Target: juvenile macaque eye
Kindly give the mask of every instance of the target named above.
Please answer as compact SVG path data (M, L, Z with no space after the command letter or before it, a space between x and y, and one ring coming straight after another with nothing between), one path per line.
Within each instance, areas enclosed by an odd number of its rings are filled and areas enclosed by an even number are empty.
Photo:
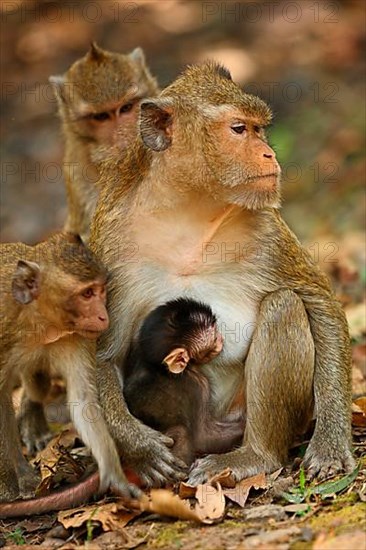
M120 108L119 111L120 114L128 112L132 109L134 104L131 102L129 103L127 103Z
M238 134L241 134L246 130L246 126L243 124L234 124L236 125L232 125L231 128L234 132Z
M110 116L108 112L101 112L103 113L98 113L91 115L91 117L93 120L100 121L104 121L109 119L110 117Z
M87 289L82 292L82 296L85 298L89 299L90 298L94 295L94 292L92 288L89 288Z

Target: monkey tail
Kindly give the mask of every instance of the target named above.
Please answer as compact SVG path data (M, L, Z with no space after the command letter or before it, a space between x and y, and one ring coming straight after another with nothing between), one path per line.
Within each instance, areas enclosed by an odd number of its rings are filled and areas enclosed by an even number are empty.
M98 494L99 486L99 473L95 472L83 480L75 485L53 493L49 495L26 500L19 500L7 503L0 503L0 519L24 516L29 516L69 509L82 505L89 501L94 495ZM126 475L130 482L141 486L141 482L137 476L132 471L128 471Z

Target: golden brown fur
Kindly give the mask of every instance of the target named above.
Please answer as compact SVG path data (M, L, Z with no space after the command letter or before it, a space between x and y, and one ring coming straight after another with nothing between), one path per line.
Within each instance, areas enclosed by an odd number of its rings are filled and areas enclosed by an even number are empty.
M89 236L90 224L98 194L99 163L107 157L120 156L135 137L137 129L138 105L142 98L156 95L158 90L156 81L150 73L145 63L143 51L139 48L126 55L107 51L102 49L93 43L88 53L72 65L63 76L50 77L57 97L65 142L64 169L67 189L68 213L65 229L80 234L85 241Z
M105 306L106 270L84 246L80 240L71 235L59 234L40 244L32 247L17 243L1 245L0 292L0 314L2 321L0 348L1 352L0 367L0 502L31 495L37 483L37 477L21 453L20 441L11 401L11 392L16 381L20 378L29 397L40 402L48 390L50 373L60 373L66 379L72 419L86 445L90 446L99 467L102 491L111 485L127 495L135 491L129 486L120 466L119 457L100 410L95 381L95 340L108 325L108 316ZM86 415L86 407L93 416L93 422Z
M191 483L201 483L210 475L229 467L237 479L277 468L285 461L289 446L297 434L305 429L315 402L316 428L304 459L309 473L324 476L342 469L350 470L354 464L350 448L350 348L346 319L326 279L281 218L278 210L280 199L280 168L265 138L264 129L271 117L269 109L261 100L243 93L224 69L211 62L188 69L157 98L141 102L140 136L122 161L105 163L100 184L102 191L92 229L91 246L110 271L109 297L110 329L103 335L99 348L99 360L104 370L99 369L99 389L106 417L115 440L127 449L126 460L152 483L161 481L161 472L175 464L163 448L161 437L140 425L128 412L118 389L118 364L122 372L129 346L147 313L162 303L183 296L208 303L218 320L218 327L225 339L224 351L204 368L212 389L211 406L217 419L224 417L243 392L247 423L242 447L223 455L210 455L197 463L190 476Z

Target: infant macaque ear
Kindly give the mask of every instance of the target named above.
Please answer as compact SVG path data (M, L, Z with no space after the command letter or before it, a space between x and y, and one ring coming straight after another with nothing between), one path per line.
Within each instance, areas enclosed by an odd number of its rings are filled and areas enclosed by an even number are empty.
M39 296L40 276L40 268L38 264L34 262L19 260L15 271L12 278L12 293L15 300L22 304L27 304L31 302Z
M164 358L163 362L168 368L169 372L176 374L183 372L189 362L190 358L189 354L185 348L176 348L171 352Z

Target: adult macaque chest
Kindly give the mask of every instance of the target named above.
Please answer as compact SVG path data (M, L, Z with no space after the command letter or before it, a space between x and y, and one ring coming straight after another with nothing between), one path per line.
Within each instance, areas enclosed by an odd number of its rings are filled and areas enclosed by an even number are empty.
M135 212L140 221L133 230L134 237L139 247L138 252L141 260L157 263L173 275L187 277L194 275L207 275L210 269L223 267L222 263L237 263L241 261L240 247L245 239L238 234L237 221L241 213L239 208L215 202L198 194L189 194L178 203L155 210L145 209L142 213L140 207ZM240 224L244 236L249 220L242 219Z
M258 256L258 249L253 241L245 238L253 224L253 218L250 212L243 213L241 208L213 201L203 196L188 195L178 203L154 210L136 208L132 223L131 240L136 248L135 260L128 269L129 277L134 289L134 296L145 296L144 288L149 287L149 299L154 299L150 306L155 307L163 302L182 296L204 301L210 306L217 317L219 329L225 340L223 353L215 360L215 368L205 367L209 371L215 371L214 376L221 388L225 389L224 372L218 365L228 366L241 360L245 357L255 325L256 314L261 293L245 280L245 271L249 273L254 255ZM239 273L243 273L242 282L238 278Z

